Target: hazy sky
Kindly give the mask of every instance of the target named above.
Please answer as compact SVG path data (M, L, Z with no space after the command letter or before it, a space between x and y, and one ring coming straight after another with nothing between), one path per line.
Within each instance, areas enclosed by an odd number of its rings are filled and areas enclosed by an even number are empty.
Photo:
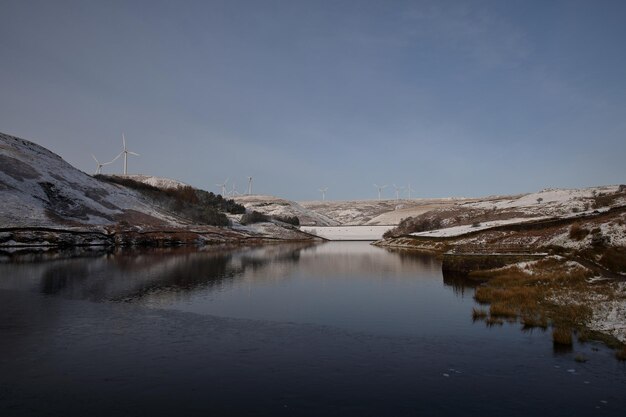
M293 1L103 1L0 0L0 131L32 140L54 151L89 174L96 168L90 153L106 161L121 151L121 132L125 132L130 149L142 155L129 161L129 171L178 179L217 192L214 184L228 177L243 191L248 174L254 176L254 191L300 200L321 198L317 188L328 186L327 199L376 198L375 183L404 185L411 181L415 196L468 196L533 191L548 187L573 187L626 183L626 1ZM123 164L117 163L104 172L120 172ZM384 195L392 197L391 186Z

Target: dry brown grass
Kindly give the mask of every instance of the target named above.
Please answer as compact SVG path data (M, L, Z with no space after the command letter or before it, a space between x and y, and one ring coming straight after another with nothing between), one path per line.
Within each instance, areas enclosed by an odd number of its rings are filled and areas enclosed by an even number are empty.
M495 325L502 326L504 322L502 319L489 316L485 321L485 323L488 327L497 326Z
M512 304L505 302L495 302L490 305L489 313L491 317L514 318L518 317L518 311L516 307Z
M588 331L584 326L592 318L592 310L586 300L593 300L589 295L607 297L615 296L613 286L603 282L590 283L586 280L594 273L584 268L572 266L561 259L547 258L532 264L524 269L513 267L479 272L480 278L487 280L475 292L475 300L481 304L489 306L489 316L485 318L485 310L474 308L472 312L472 318L484 320L487 326L502 325L504 320L513 321L519 318L524 329L540 328L545 330L549 327L553 327L553 341L556 349L572 347L574 331L578 334L579 340L605 340L595 332ZM619 348L617 355L626 359L626 347L620 343L607 343L610 347Z
M537 314L530 312L524 313L521 318L521 321L524 327L528 329L534 328L538 328L545 329L548 327L548 321L545 315Z
M571 226L569 234L569 237L574 240L579 241L583 240L590 232L588 229L581 227L580 223L576 223Z
M557 345L567 346L571 346L573 344L572 335L572 331L567 328L558 327L554 327L552 334L553 343Z
M473 321L482 320L483 320L487 317L489 313L486 310L477 308L474 307L472 310L472 315Z

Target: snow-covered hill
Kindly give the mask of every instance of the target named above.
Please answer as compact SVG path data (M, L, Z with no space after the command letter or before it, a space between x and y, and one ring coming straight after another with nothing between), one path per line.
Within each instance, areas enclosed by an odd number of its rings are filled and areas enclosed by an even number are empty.
M75 168L54 153L32 142L8 135L0 133L0 198L2 205L0 212L0 227L99 226L112 225L125 220L133 224L143 224L180 225L180 221L173 216L155 208L134 191L99 180Z
M125 178L131 179L135 181L141 182L155 187L164 189L184 187L189 185L180 181L173 179L162 177L153 176L145 175L126 175Z
M626 204L626 196L617 195L615 198L611 198L624 186L613 185L576 189L560 189L552 188L533 193L516 196L509 196L495 197L465 204L461 207L480 209L506 211L516 211L528 216L562 216L592 210L601 206L609 207Z
M377 200L331 201L312 201L300 202L300 205L307 209L332 219L342 225L348 226L357 225L396 225L404 218L418 215L430 210L446 207L473 200L452 198L443 198L443 199Z
M325 215L306 208L296 202L272 196L262 195L245 195L234 197L236 202L245 206L247 210L260 212L268 215L286 217L297 216L301 225L314 226L336 226L341 223Z
M276 225L245 227L235 224L234 228L227 228L198 224L157 206L137 191L87 174L73 167L59 156L41 146L26 140L0 133L0 246L106 245L110 244L133 245L219 243L255 242L266 239L299 240L311 240L310 236L290 227ZM143 175L129 178L162 188L171 188L187 185L178 181Z

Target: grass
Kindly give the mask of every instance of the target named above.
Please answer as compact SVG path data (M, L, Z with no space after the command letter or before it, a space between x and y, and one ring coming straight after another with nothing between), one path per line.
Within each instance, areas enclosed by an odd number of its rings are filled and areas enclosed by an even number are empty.
M490 309L489 312L491 317L502 318L514 318L518 317L518 311L516 307L511 304L504 302L495 302L490 305Z
M475 290L474 298L480 305L489 305L489 314L482 308L473 308L472 315L474 320L483 320L487 326L502 325L504 321L520 321L524 330L535 328L547 329L551 327L554 346L558 350L572 348L574 333L578 336L578 341L598 340L617 350L616 355L619 360L626 360L626 346L610 335L589 330L585 326L591 319L593 312L589 304L598 296L611 299L616 296L614 287L606 282L589 283L587 279L595 274L585 268L573 266L562 259L550 257L527 265L524 269L517 266L477 272L469 275L486 281Z
M569 237L574 240L579 241L583 240L590 232L588 229L582 227L579 223L576 223L571 226L569 233Z
M479 309L474 307L472 310L472 315L473 321L482 320L486 319L488 317L489 313L485 310L483 309Z
M489 316L485 321L486 325L489 327L495 326L496 325L500 326L503 325L504 321L501 319Z
M554 345L568 346L572 346L573 342L571 329L559 327L553 328L552 337Z
M548 325L548 319L543 315L538 314L534 314L531 312L527 312L526 314L521 316L521 321L523 326L528 329L535 328L547 329Z

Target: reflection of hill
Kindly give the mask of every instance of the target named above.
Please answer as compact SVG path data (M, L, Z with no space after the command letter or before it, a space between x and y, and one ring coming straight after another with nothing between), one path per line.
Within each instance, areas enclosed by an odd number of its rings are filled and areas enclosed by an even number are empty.
M0 263L0 289L22 289L70 298L97 301L128 301L145 300L155 306L168 304L173 301L184 301L200 290L207 294L224 291L236 284L256 285L275 282L296 276L303 277L345 277L357 279L367 277L378 277L382 280L427 280L438 279L441 269L440 262L433 257L399 251L390 252L358 242L316 244L311 243L270 245L263 247L225 250L213 249L202 250L185 248L169 249L122 250L111 253L93 254L83 258L57 259L32 263ZM451 284L447 278L444 283Z
M47 262L0 265L0 288L13 289L25 289L72 298L97 301L112 300L120 301L140 298L147 294L178 297L182 294L199 287L209 288L226 286L235 279L276 279L282 277L290 270L289 265L298 261L298 252L308 244L270 246L254 249L222 250L193 250L189 249L167 250L119 251L113 254L103 254L96 257L63 259Z

